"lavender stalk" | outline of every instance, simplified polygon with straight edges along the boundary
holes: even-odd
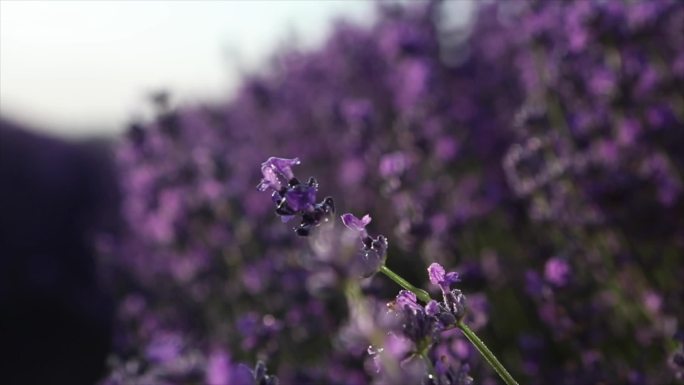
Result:
[[[459,321],[457,326],[471,343],[476,348],[489,364],[497,373],[507,385],[517,385],[518,383],[511,375],[503,365],[480,338],[476,334],[469,326],[461,321]]]
[[[379,271],[399,285],[405,289],[410,291],[416,294],[417,298],[426,303],[431,300],[429,293],[422,289],[415,287],[402,277],[393,271],[389,269],[386,265],[382,265]]]
[[[341,216],[342,223],[349,229],[359,234],[362,246],[347,272],[357,277],[370,277],[376,273],[381,272],[407,291],[401,291],[392,307],[407,316],[407,324],[403,325],[408,337],[419,348],[418,355],[426,362],[429,379],[434,379],[436,374],[435,369],[429,359],[427,353],[435,337],[431,330],[443,331],[457,326],[507,385],[514,385],[518,384],[486,345],[463,321],[466,311],[466,300],[460,290],[452,287],[460,279],[457,272],[447,272],[439,263],[432,263],[427,269],[430,282],[440,288],[443,294],[441,303],[432,299],[428,292],[413,285],[385,265],[388,246],[387,238],[382,235],[370,236],[365,227],[372,221],[369,215],[358,218],[349,212]],[[257,188],[262,191],[271,190],[277,213],[286,223],[295,218],[301,218],[301,222],[294,227],[296,234],[302,236],[308,236],[313,229],[330,220],[335,210],[335,206],[332,198],[328,197],[316,204],[317,181],[312,177],[305,185],[295,178],[292,167],[300,163],[298,158],[291,159],[271,157],[261,167],[263,178]],[[361,294],[357,287],[352,284],[348,288],[356,287],[351,298],[359,298]],[[417,300],[424,302],[424,306],[418,305]]]

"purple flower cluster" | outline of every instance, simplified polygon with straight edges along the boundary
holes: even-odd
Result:
[[[419,304],[415,294],[407,290],[401,290],[389,307],[391,312],[398,319],[398,323],[386,327],[387,336],[382,347],[378,348],[371,346],[368,351],[374,362],[374,366],[381,380],[385,379],[389,383],[408,383],[431,385],[469,385],[474,381],[469,375],[469,366],[462,357],[445,347],[461,340],[455,339],[447,332],[454,329],[463,318],[466,310],[465,297],[458,289],[451,289],[452,284],[457,281],[457,274],[452,272],[445,275],[442,265],[435,263],[428,268],[431,282],[441,288],[444,298],[442,303],[432,300],[423,306]]]
[[[312,229],[330,220],[335,210],[334,202],[332,197],[327,197],[319,203],[315,203],[318,184],[312,176],[306,184],[299,183],[292,170],[292,166],[300,164],[299,158],[289,159],[271,157],[262,164],[261,170],[263,178],[257,187],[259,191],[272,190],[272,199],[276,206],[275,212],[286,223],[296,216],[301,216],[301,222],[295,229],[296,235],[307,236],[311,234]],[[347,213],[341,216],[342,223],[350,230],[359,233],[362,245],[359,255],[349,261],[350,265],[349,272],[364,277],[368,277],[376,273],[385,262],[388,245],[387,239],[381,234],[374,238],[369,235],[365,228],[371,221],[371,217],[367,214],[361,219],[356,218],[353,214]],[[279,179],[285,178],[287,184]]]
[[[333,199],[329,196],[319,203],[315,203],[318,183],[314,178],[310,178],[305,185],[294,177],[291,167],[300,163],[297,158],[289,159],[270,157],[261,167],[263,178],[257,187],[259,191],[273,190],[272,198],[276,206],[276,213],[281,216],[283,222],[287,222],[295,216],[301,216],[301,222],[294,232],[301,236],[308,236],[312,228],[328,220],[335,210]],[[285,184],[281,179],[285,178]]]
[[[387,358],[384,347],[376,350],[371,346],[368,350],[369,355],[373,357],[380,382],[387,380],[391,383],[397,383],[399,372],[403,380],[410,379],[408,383],[418,383],[429,385],[466,385],[472,383],[472,379],[467,375],[468,364],[460,365],[456,368],[448,364],[445,356],[439,357],[435,371],[429,367],[436,367],[429,356],[433,346],[441,341],[440,333],[454,327],[464,318],[466,310],[465,296],[457,289],[452,289],[452,285],[459,280],[457,272],[446,273],[444,268],[438,263],[432,263],[428,269],[429,281],[441,289],[443,298],[442,304],[430,299],[424,307],[418,304],[416,294],[407,290],[401,290],[391,306],[401,316],[400,329],[393,332],[391,327],[384,331],[381,325],[377,332],[388,337],[383,343],[389,347],[388,351],[394,364],[400,363],[400,369],[411,368],[408,378],[395,364],[389,378],[385,378],[389,368],[384,368]],[[261,167],[263,178],[257,188],[261,191],[273,190],[273,200],[276,205],[276,213],[287,221],[297,214],[302,216],[302,224],[296,230],[298,235],[308,236],[312,227],[318,226],[322,219],[330,213],[324,209],[328,201],[333,212],[332,198],[327,198],[320,204],[315,204],[315,193],[318,186],[313,177],[305,187],[295,177],[291,167],[300,163],[299,158],[289,159],[270,157]],[[349,212],[341,216],[342,223],[349,229],[359,233],[363,246],[358,257],[351,261],[355,268],[350,269],[364,278],[370,277],[385,265],[388,243],[386,238],[380,235],[375,238],[369,236],[366,227],[371,221],[371,217],[367,214],[360,219]],[[411,361],[417,357],[427,360],[425,365],[409,365],[406,361]],[[289,180],[286,188],[280,180],[279,175]],[[299,231],[306,225],[306,231]]]
[[[442,304],[438,304],[434,301],[429,302],[426,307],[428,315],[435,316],[439,318],[447,325],[451,325],[460,320],[465,316],[465,296],[457,289],[451,289],[451,286],[459,280],[457,272],[452,272],[446,273],[443,267],[437,263],[433,263],[428,268],[430,282],[435,285],[439,286],[442,292],[443,300]],[[449,322],[444,322],[446,318]]]
[[[126,228],[120,239],[102,240],[103,259],[115,274],[111,282],[121,299],[111,378],[121,383],[202,383],[210,371],[213,383],[231,383],[237,362],[264,362],[286,384],[341,384],[420,383],[429,370],[425,360],[415,359],[396,378],[391,358],[425,352],[437,384],[498,381],[457,329],[433,331],[460,320],[474,328],[506,362],[513,375],[525,384],[664,384],[680,378],[682,321],[684,225],[684,135],[684,2],[672,0],[630,2],[589,0],[573,2],[544,1],[479,3],[469,26],[453,26],[449,2],[380,3],[375,24],[367,28],[340,21],[322,47],[307,51],[292,47],[281,50],[267,70],[247,77],[234,99],[223,104],[184,106],[158,102],[156,120],[134,124],[117,148]],[[385,263],[419,288],[434,283],[442,300],[419,304],[407,291],[395,299],[394,318],[387,319],[384,303],[396,295],[396,287],[382,276],[364,280]],[[366,302],[352,305],[340,288],[349,287],[353,277]],[[342,215],[343,226],[335,226],[335,207],[372,216]],[[373,345],[373,358],[389,375],[379,375],[368,361],[367,345]],[[298,181],[292,168],[305,175],[316,175],[318,180]],[[267,158],[273,154],[296,154],[299,159]],[[272,221],[273,206],[280,217],[292,227]],[[463,294],[453,287],[455,281],[468,296],[466,312]],[[460,274],[446,273],[440,266],[453,266]],[[422,351],[426,335],[434,342]],[[258,189],[272,192],[272,203]]]

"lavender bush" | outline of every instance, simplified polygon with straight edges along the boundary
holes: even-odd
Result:
[[[324,46],[308,53],[289,47],[276,54],[268,71],[248,77],[234,99],[223,104],[176,107],[159,97],[155,121],[133,124],[118,149],[126,231],[120,239],[102,239],[101,250],[120,300],[115,351],[110,358],[111,372],[102,384],[433,384],[502,383],[465,330],[448,326],[462,323],[481,337],[520,384],[663,384],[680,382],[684,373],[683,332],[684,274],[684,208],[682,171],[684,160],[684,2],[660,1],[501,2],[480,4],[469,28],[451,29],[447,3],[435,2],[379,5],[377,22],[368,29],[340,21]],[[358,218],[335,210],[371,216]]]

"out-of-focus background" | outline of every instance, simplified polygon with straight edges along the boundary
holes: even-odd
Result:
[[[684,379],[684,149],[684,2],[678,0],[492,1],[403,1],[49,2],[0,1],[0,353],[0,384],[139,385],[275,385],[277,376],[283,385],[494,385],[501,381],[453,323],[458,316],[484,339],[521,385],[678,384]],[[376,270],[382,263],[444,303],[427,310]],[[459,274],[456,291],[444,294],[428,280],[427,268],[436,262]],[[360,234],[343,233],[342,213],[373,217]]]

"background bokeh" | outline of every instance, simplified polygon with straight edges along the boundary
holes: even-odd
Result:
[[[130,119],[148,117],[149,110],[143,102],[150,93],[163,89],[173,92],[177,99],[184,102],[214,101],[227,98],[235,92],[244,74],[262,68],[273,51],[281,46],[315,47],[322,44],[335,19],[344,17],[367,25],[374,20],[372,1],[336,1],[199,1],[142,1],[138,2],[120,1],[3,1],[0,5],[0,88],[3,114],[32,124],[42,130],[71,137],[120,134]],[[460,10],[455,14],[459,22],[466,22],[472,6],[469,1],[457,1],[453,5]]]
[[[428,290],[426,267],[434,261],[460,273],[469,308],[467,320],[522,384],[669,384],[681,382],[684,371],[682,255],[684,248],[684,2],[662,1],[502,2],[463,3],[446,1],[376,3],[369,19],[335,21],[318,45],[300,46],[282,42],[258,69],[243,71],[232,96],[190,103],[175,89],[154,88],[142,107],[153,113],[127,123],[123,134],[97,147],[100,158],[111,152],[114,166],[99,185],[118,196],[97,205],[110,220],[94,219],[88,240],[96,249],[98,290],[111,299],[112,340],[102,384],[237,384],[238,363],[264,361],[283,384],[391,384],[369,364],[367,328],[347,306],[340,269],[341,249],[326,247],[323,237],[300,238],[276,217],[270,196],[256,190],[262,162],[272,155],[302,160],[294,171],[302,181],[314,175],[320,184],[319,197],[333,196],[338,211],[372,215],[371,232],[389,238],[388,266]],[[500,381],[459,333],[450,333],[429,352],[430,358],[469,374],[475,383],[492,384]],[[380,314],[399,289],[382,276],[363,281],[362,289],[374,313]],[[463,384],[464,378],[444,378],[438,384]],[[7,156],[2,163],[19,162]]]

